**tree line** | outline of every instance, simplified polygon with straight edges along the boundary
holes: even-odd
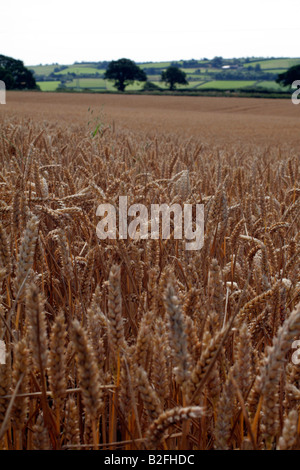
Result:
[[[157,89],[157,86],[148,82],[146,72],[139,67],[134,61],[126,58],[122,58],[115,61],[105,62],[106,70],[102,78],[114,81],[114,87],[119,91],[124,92],[127,86],[136,81],[143,82],[147,82],[145,89]],[[24,66],[23,62],[0,54],[0,80],[4,81],[7,89],[38,89],[33,73]],[[179,63],[173,62],[169,67],[161,71],[161,81],[167,84],[171,91],[175,89],[177,84],[188,85],[186,73],[179,67]],[[285,72],[278,75],[276,82],[284,86],[291,86],[295,80],[300,80],[300,64],[290,68]],[[238,79],[237,71],[224,71],[214,74],[215,79],[222,80]],[[241,72],[240,79],[250,78],[259,68]],[[210,62],[219,67],[222,65],[223,61],[222,57],[216,57]],[[266,80],[270,79],[269,73],[265,73],[262,78]],[[189,63],[190,66],[195,65],[196,62],[193,58]],[[57,72],[64,70],[65,66],[57,67]]]

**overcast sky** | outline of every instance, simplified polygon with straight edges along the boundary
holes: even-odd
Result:
[[[154,61],[208,58],[218,55],[229,58],[233,57],[254,56],[278,57],[283,56],[300,57],[300,0],[252,0],[248,2],[241,0],[147,0],[86,0],[79,2],[75,0],[52,0],[47,2],[39,0],[15,0],[10,2],[2,2],[0,10],[1,17],[0,36],[0,53],[23,60],[26,65],[33,65],[50,63],[71,64],[75,61],[96,61],[116,59],[126,57],[136,61]]]

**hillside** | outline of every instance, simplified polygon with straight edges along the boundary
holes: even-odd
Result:
[[[219,56],[211,60],[206,59],[198,60],[185,60],[174,62],[157,62],[137,63],[145,71],[149,81],[164,90],[167,86],[160,81],[161,72],[171,65],[176,65],[186,72],[189,85],[179,85],[178,90],[201,91],[212,89],[221,90],[245,90],[253,89],[279,92],[284,90],[275,81],[279,73],[283,72],[293,65],[300,64],[300,58],[254,58],[224,59]],[[42,91],[53,91],[64,88],[71,90],[111,91],[115,90],[112,82],[104,79],[104,75],[108,62],[84,62],[67,65],[52,64],[46,65],[28,66],[34,73],[35,78]],[[137,91],[142,90],[144,84],[136,82],[125,89],[129,91]]]

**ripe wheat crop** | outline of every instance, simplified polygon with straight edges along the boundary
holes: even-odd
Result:
[[[187,139],[171,134],[152,136],[106,126],[94,136],[83,125],[72,128],[61,122],[49,125],[16,120],[2,120],[0,131],[0,338],[6,347],[5,364],[0,364],[0,449],[158,449],[168,450],[253,449],[300,449],[299,403],[300,395],[300,366],[292,362],[292,343],[300,338],[299,212],[300,208],[299,154],[283,148],[255,147],[251,151],[224,145],[222,150],[203,145],[196,137]],[[98,240],[96,233],[98,204],[118,204],[118,197],[126,195],[130,204],[205,204],[205,233],[203,249],[186,252],[183,240],[168,239],[148,240]]]

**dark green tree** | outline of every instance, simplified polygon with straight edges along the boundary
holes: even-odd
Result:
[[[221,68],[223,64],[223,58],[221,56],[218,56],[214,57],[211,61],[211,66],[214,68]]]
[[[116,61],[111,61],[109,64],[104,76],[105,79],[113,80],[115,81],[114,85],[118,90],[123,92],[126,86],[136,81],[147,81],[147,77],[144,71],[137,66],[134,61],[129,59],[123,58]]]
[[[175,89],[175,85],[178,84],[188,84],[188,82],[186,79],[186,73],[177,67],[173,66],[169,66],[166,70],[161,73],[161,81],[162,81],[169,85],[169,88],[171,91]]]
[[[0,55],[0,80],[4,80],[7,89],[36,89],[37,87],[35,79],[32,72],[25,67],[22,61],[18,60],[2,55]]]
[[[276,82],[283,86],[290,86],[296,80],[300,80],[300,64],[289,68],[286,72],[279,74],[276,80]]]

